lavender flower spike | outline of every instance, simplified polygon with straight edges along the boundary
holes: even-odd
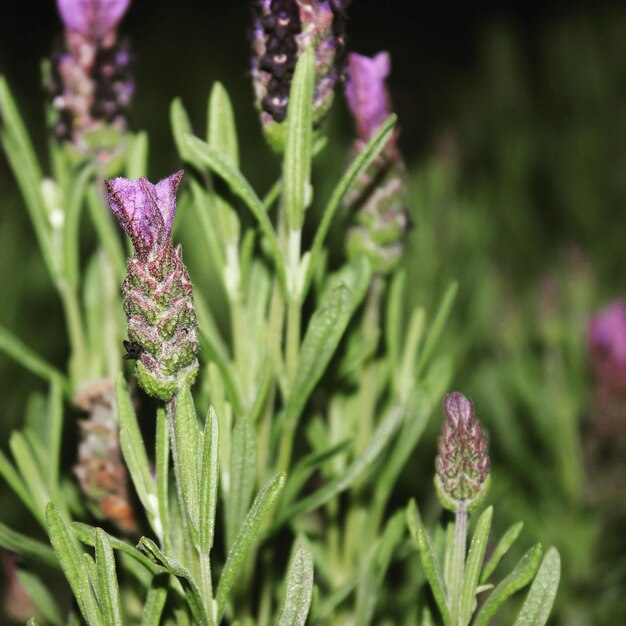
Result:
[[[358,181],[353,191],[347,196],[344,205],[355,213],[355,222],[349,233],[347,247],[349,256],[367,255],[376,273],[385,274],[393,270],[401,258],[403,247],[402,241],[409,222],[405,209],[405,167],[397,145],[398,132],[394,132],[376,159]],[[391,102],[385,81],[390,71],[390,56],[386,51],[371,58],[353,53],[349,55],[345,93],[351,111],[355,119],[358,137],[354,143],[354,153],[359,152],[392,113]]]
[[[114,29],[128,8],[130,0],[57,0],[58,10],[67,29],[93,39],[101,38]]]
[[[125,358],[136,358],[139,383],[146,392],[155,397],[165,400],[171,399],[182,385],[191,385],[198,371],[198,351],[197,324],[190,278],[183,263],[181,246],[174,248],[171,238],[171,231],[176,209],[175,194],[183,173],[178,172],[154,185],[143,177],[135,181],[122,178],[107,180],[109,205],[132,240],[136,256],[128,260],[126,278],[123,285],[123,303],[128,322],[129,341],[125,342],[128,352]]]
[[[391,114],[391,102],[385,82],[390,72],[390,56],[388,52],[380,52],[372,58],[354,53],[349,54],[348,67],[349,80],[346,85],[345,94],[350,109],[356,121],[359,137],[364,141],[368,141]]]
[[[455,512],[462,501],[468,511],[478,506],[486,494],[489,484],[489,473],[490,463],[487,440],[480,423],[474,416],[474,410],[472,402],[459,392],[453,392],[444,399],[444,411],[446,418],[443,425],[442,435],[438,441],[439,452],[435,464],[437,473],[435,482],[440,500],[443,506]]]

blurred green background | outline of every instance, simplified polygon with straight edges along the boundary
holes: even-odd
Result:
[[[586,461],[587,437],[593,437],[593,383],[586,353],[586,328],[589,315],[607,301],[624,293],[626,206],[626,9],[618,3],[549,2],[544,4],[478,2],[460,9],[451,3],[354,0],[350,10],[350,48],[368,55],[387,48],[394,59],[390,87],[402,130],[401,145],[409,164],[411,209],[414,222],[406,257],[408,277],[407,307],[420,303],[433,310],[451,279],[459,280],[459,294],[443,348],[455,355],[455,386],[474,399],[478,415],[491,435],[496,531],[500,532],[519,519],[526,520],[523,548],[536,540],[557,545],[563,557],[563,581],[554,624],[618,624],[626,613],[625,490],[619,488],[599,501],[590,489],[609,469]],[[134,1],[121,30],[132,37],[136,57],[137,93],[130,126],[150,132],[150,175],[155,180],[179,167],[169,127],[169,106],[173,97],[181,96],[197,128],[203,128],[207,97],[213,80],[223,81],[235,105],[245,174],[263,192],[272,184],[279,166],[263,144],[247,75],[249,14],[248,2]],[[2,200],[0,239],[0,321],[63,370],[66,350],[60,307],[43,265],[27,215],[4,157],[0,155],[0,196]],[[4,3],[0,11],[0,71],[8,77],[37,145],[46,153],[39,64],[60,29],[53,2],[30,3]],[[28,391],[44,384],[5,359],[0,357],[0,442],[21,422]],[[405,476],[398,504],[415,494],[424,505],[425,517],[438,515],[430,483],[439,421],[435,418]],[[332,139],[317,167],[318,180],[344,163],[353,130],[344,105],[339,102],[325,126]],[[191,275],[210,285],[211,277],[202,249],[187,247]],[[0,494],[3,521],[17,527],[27,518],[3,488]],[[181,238],[193,241],[193,223],[182,220]]]

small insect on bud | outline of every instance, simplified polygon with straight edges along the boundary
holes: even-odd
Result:
[[[129,340],[123,343],[127,351],[126,359],[137,359],[137,373],[140,385],[150,395],[165,400],[171,399],[182,385],[191,385],[198,371],[197,355],[199,347],[191,281],[182,260],[182,248],[174,247],[171,238],[171,231],[176,210],[176,191],[182,177],[182,172],[178,172],[154,185],[143,177],[135,181],[122,178],[107,180],[109,205],[132,240],[136,256],[128,260],[126,278],[123,285],[123,303],[128,322]]]
[[[462,501],[468,510],[477,507],[488,491],[490,462],[487,439],[479,421],[475,419],[472,402],[459,392],[454,392],[445,397],[443,408],[446,418],[443,425],[442,434],[438,441],[439,453],[435,462],[437,474],[435,480],[440,501],[445,508],[455,511]]]

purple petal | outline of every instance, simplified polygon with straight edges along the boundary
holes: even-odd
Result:
[[[349,107],[356,120],[359,136],[364,140],[368,140],[391,114],[391,104],[385,81],[390,71],[390,55],[386,52],[381,52],[372,58],[354,53],[349,54],[348,67],[348,81],[346,85],[345,92]]]
[[[626,303],[622,298],[614,301],[603,309],[590,320],[589,327],[589,340],[590,346],[593,351],[599,350],[605,352],[610,360],[617,365],[626,366]]]
[[[170,237],[172,225],[176,210],[175,194],[183,173],[180,171],[162,180],[155,186],[143,177],[135,181],[119,177],[106,181],[109,206],[118,217],[123,227],[131,238],[138,258],[142,261],[146,261],[152,253],[157,253]]]
[[[68,29],[79,33],[87,37],[96,38],[101,38],[109,32],[114,29],[128,7],[130,0],[57,0],[57,6],[64,24]]]
[[[444,398],[444,411],[448,419],[455,428],[460,424],[467,428],[472,421],[474,415],[472,402],[459,392],[453,392]]]

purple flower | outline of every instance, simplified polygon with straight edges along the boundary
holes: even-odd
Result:
[[[109,205],[132,240],[138,259],[143,262],[155,257],[163,246],[170,240],[172,225],[176,210],[175,194],[183,174],[184,173],[180,171],[160,181],[155,185],[143,177],[135,181],[119,177],[106,181]]]
[[[86,37],[97,39],[101,38],[114,29],[127,9],[131,0],[57,0],[57,5],[63,21],[67,29],[77,32]]]
[[[354,53],[349,54],[348,65],[348,79],[345,89],[346,97],[351,111],[356,121],[359,135],[362,140],[367,141],[391,114],[391,102],[385,82],[390,72],[390,56],[388,52],[381,52],[372,58]]]
[[[590,320],[588,333],[590,349],[592,353],[603,357],[603,360],[609,361],[614,366],[622,368],[626,367],[626,301],[618,298],[603,309]]]

